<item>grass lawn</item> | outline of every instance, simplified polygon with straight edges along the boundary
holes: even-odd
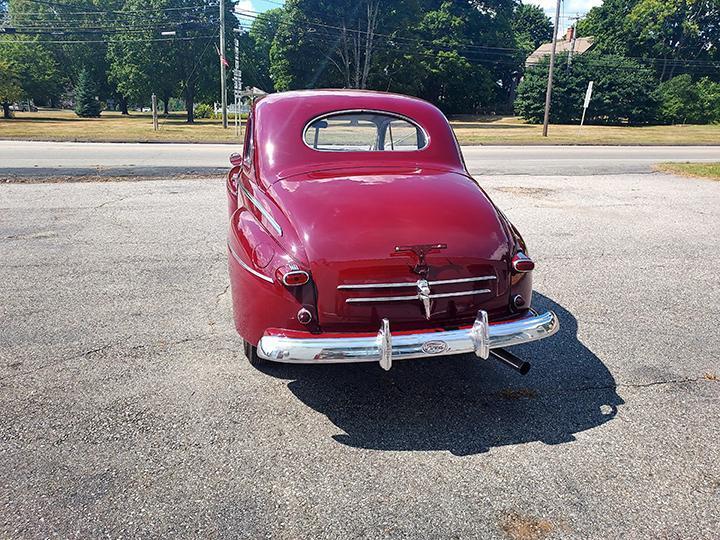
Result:
[[[657,166],[656,169],[660,171],[686,176],[711,179],[714,180],[720,180],[720,163],[664,163]]]
[[[167,118],[161,117],[159,131],[153,132],[150,113],[134,113],[124,117],[116,112],[104,112],[99,119],[79,119],[72,111],[42,110],[38,112],[15,112],[15,118],[8,120],[0,119],[0,139],[100,142],[183,142],[230,143],[238,141],[233,127],[223,131],[220,120],[202,119],[191,125],[186,124],[184,114],[175,112]],[[462,117],[450,120],[460,143],[464,145],[499,144],[544,144],[623,145],[720,144],[720,125],[649,126],[645,127],[586,126],[581,130],[575,125],[551,125],[548,139],[541,136],[542,126],[526,124],[514,117],[484,117],[476,118]]]

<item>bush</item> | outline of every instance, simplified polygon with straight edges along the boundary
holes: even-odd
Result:
[[[660,101],[660,117],[662,121],[669,123],[683,123],[700,124],[716,122],[720,122],[720,83],[716,83],[707,78],[695,82],[689,74],[683,74],[661,84],[658,90]]]
[[[213,107],[208,104],[202,103],[196,106],[194,110],[194,114],[195,118],[202,119],[212,118],[214,114]]]
[[[80,117],[100,117],[101,105],[97,98],[97,87],[86,69],[80,73],[75,90],[75,112]]]
[[[581,118],[584,98],[588,82],[594,81],[593,95],[587,113],[586,122],[615,124],[622,123],[640,124],[655,121],[657,114],[656,81],[652,71],[632,59],[614,55],[599,56],[592,53],[574,56],[571,71],[567,70],[567,53],[557,55],[551,106],[550,121],[557,123],[578,123]],[[543,119],[545,94],[549,61],[547,56],[538,64],[528,69],[519,87],[515,104],[515,112],[531,123],[541,123]]]

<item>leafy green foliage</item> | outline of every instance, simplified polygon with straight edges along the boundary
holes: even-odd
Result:
[[[97,98],[97,87],[89,71],[85,70],[80,73],[75,89],[75,113],[81,117],[99,117],[101,110],[100,103]]]
[[[617,56],[588,53],[573,58],[572,70],[563,69],[567,59],[567,54],[558,55],[558,68],[555,72],[550,119],[557,123],[571,123],[580,121],[585,93],[589,81],[594,80],[594,91],[587,113],[586,122],[615,124],[622,123],[638,124],[651,122],[656,118],[657,102],[655,95],[655,79],[653,73],[633,59]],[[529,122],[538,123],[543,122],[544,100],[549,60],[547,56],[537,65],[528,70],[519,88],[515,106],[515,111]]]
[[[660,101],[660,117],[662,121],[669,123],[685,123],[698,124],[712,122],[720,122],[720,83],[713,82],[708,77],[696,82],[687,74],[683,74],[661,84],[658,90]]]
[[[214,114],[213,108],[210,104],[200,103],[195,108],[195,118],[203,119],[212,118]]]
[[[603,4],[590,10],[586,18],[580,22],[578,29],[581,36],[594,36],[596,52],[622,55],[647,59],[649,65],[653,65],[660,80],[667,80],[681,73],[689,73],[695,76],[705,74],[718,79],[718,69],[707,62],[720,60],[720,2],[716,0],[604,0]]]
[[[524,52],[526,57],[542,44],[552,40],[553,30],[553,24],[551,20],[539,6],[530,4],[524,4],[520,3],[515,9],[513,13],[511,25],[518,45]]]
[[[24,93],[20,84],[19,76],[13,64],[6,59],[0,58],[0,103],[3,108],[3,114],[4,118],[10,118],[11,114],[10,107],[11,103],[21,98]]]

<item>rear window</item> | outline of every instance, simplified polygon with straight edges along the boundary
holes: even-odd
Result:
[[[321,151],[365,151],[369,152],[384,151],[415,151],[427,147],[428,139],[424,130],[408,119],[387,113],[379,112],[363,111],[361,112],[345,112],[330,114],[314,120],[305,128],[304,141],[310,148]]]

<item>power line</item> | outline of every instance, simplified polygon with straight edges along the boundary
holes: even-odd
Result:
[[[217,35],[207,35],[203,36],[183,37],[162,38],[127,40],[10,40],[6,41],[0,40],[0,45],[17,43],[24,44],[102,44],[115,43],[119,44],[130,43],[160,42],[179,41],[192,41],[206,39],[215,39]]]

